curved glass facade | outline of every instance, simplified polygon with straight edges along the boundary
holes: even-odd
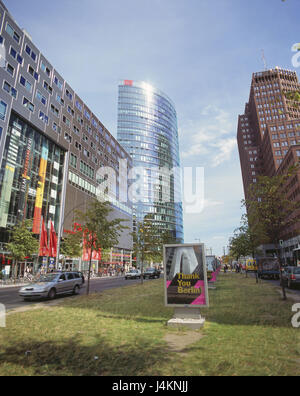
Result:
[[[139,180],[138,194],[133,201],[133,215],[134,225],[148,214],[152,214],[155,221],[162,233],[167,230],[180,241],[184,239],[182,212],[179,149],[178,139],[177,118],[174,104],[165,94],[146,83],[126,80],[119,83],[118,114],[118,140],[131,156],[133,160],[133,165]]]

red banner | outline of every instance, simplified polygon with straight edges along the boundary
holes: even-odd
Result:
[[[40,257],[44,257],[48,256],[49,252],[48,248],[47,235],[47,231],[45,226],[44,219],[42,219],[42,227],[40,240],[40,244],[39,255]]]

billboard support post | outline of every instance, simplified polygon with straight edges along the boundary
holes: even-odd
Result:
[[[201,315],[200,308],[191,309],[190,307],[185,308],[177,307],[178,308],[174,308],[174,314],[173,318],[168,321],[167,325],[171,327],[186,327],[190,328],[194,330],[197,330],[203,327],[205,323],[205,318],[201,317]]]

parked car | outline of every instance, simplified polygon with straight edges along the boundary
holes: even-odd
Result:
[[[144,279],[149,278],[147,279],[154,278],[160,278],[161,272],[161,271],[155,268],[150,268],[150,267],[148,268],[144,271],[143,276]]]
[[[69,293],[78,294],[83,284],[83,278],[81,273],[75,272],[56,272],[43,275],[34,282],[21,288],[19,292],[20,297],[22,297],[26,300],[34,298],[45,298],[54,299],[58,295]]]
[[[130,271],[125,273],[125,280],[130,279],[140,279],[141,277],[141,272],[140,270],[132,269]]]
[[[282,280],[284,283],[288,288],[292,288],[293,286],[298,285],[300,284],[300,267],[290,266],[289,267],[285,267],[282,273]]]

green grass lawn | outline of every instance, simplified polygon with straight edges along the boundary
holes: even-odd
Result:
[[[207,320],[205,326],[201,331],[203,337],[179,352],[174,351],[166,341],[166,336],[189,334],[189,330],[170,329],[165,325],[172,316],[173,310],[163,306],[163,280],[158,280],[112,290],[97,294],[66,300],[58,306],[12,314],[7,317],[7,327],[0,330],[0,375],[138,375],[189,376],[212,375],[300,375],[300,331],[291,327],[292,301],[283,302],[274,287],[266,283],[256,284],[254,278],[246,278],[239,274],[222,274],[219,278],[216,290],[210,290],[210,308],[201,311]]]

